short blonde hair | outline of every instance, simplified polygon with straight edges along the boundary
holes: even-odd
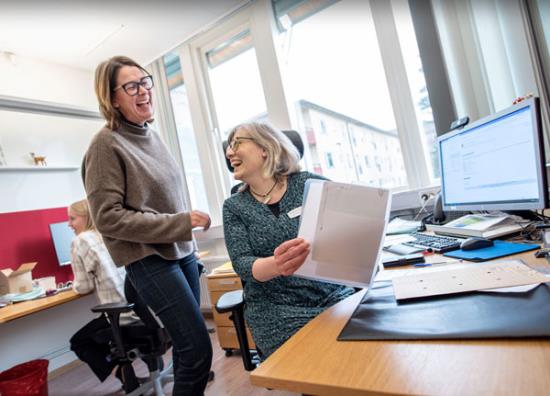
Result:
[[[269,124],[252,122],[238,125],[231,130],[228,137],[228,142],[231,142],[236,132],[240,129],[246,130],[255,143],[261,147],[266,153],[266,160],[263,167],[264,176],[269,177],[274,177],[278,182],[285,176],[302,170],[299,163],[300,157],[298,150],[286,135],[279,130]]]
[[[85,199],[72,203],[69,207],[69,211],[72,212],[78,216],[85,217],[87,218],[85,229],[84,231],[92,230],[97,231],[92,219],[89,208],[88,201]]]
[[[119,110],[114,107],[112,102],[114,89],[116,86],[118,74],[120,69],[125,66],[136,67],[140,69],[147,75],[149,75],[146,69],[130,58],[123,56],[114,56],[98,65],[95,71],[95,77],[94,86],[97,99],[98,99],[100,112],[106,121],[109,129],[114,130],[120,128],[120,123],[123,117]]]

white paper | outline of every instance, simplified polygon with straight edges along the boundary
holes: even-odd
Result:
[[[550,278],[525,265],[521,260],[500,260],[476,264],[470,267],[430,273],[423,273],[402,277],[397,277],[392,280],[396,300],[458,293],[472,291],[502,288],[514,286],[531,285],[550,281]]]
[[[295,274],[302,277],[361,287],[369,286],[381,255],[381,250],[391,203],[390,190],[341,183],[325,182],[310,184],[303,208],[299,236],[311,243],[311,252],[303,265]]]

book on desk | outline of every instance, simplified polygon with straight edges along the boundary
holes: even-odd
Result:
[[[427,230],[432,231],[437,234],[461,237],[479,237],[492,239],[519,232],[524,228],[525,222],[515,216],[503,215],[467,215],[443,225],[426,224]]]

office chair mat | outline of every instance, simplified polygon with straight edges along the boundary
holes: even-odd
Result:
[[[523,293],[501,293],[473,292],[443,296],[438,296],[396,303],[391,281],[375,282],[358,306],[339,336],[338,341],[365,340],[458,339],[550,337],[550,291],[545,283],[530,291]]]

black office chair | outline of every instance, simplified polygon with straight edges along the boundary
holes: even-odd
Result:
[[[230,313],[230,318],[233,322],[236,331],[244,367],[246,371],[251,371],[255,369],[259,363],[258,351],[251,352],[248,341],[244,316],[244,308],[245,302],[243,296],[243,289],[224,293],[218,300],[215,307],[218,313],[222,314],[226,313]],[[286,130],[282,131],[297,148],[301,159],[304,153],[304,145],[298,132],[293,130]],[[236,194],[241,184],[237,184],[231,188],[231,194]],[[226,164],[231,173],[233,168],[226,156]],[[225,154],[229,143],[225,140],[222,145]]]
[[[111,325],[111,329],[100,332],[96,335],[99,339],[111,340],[111,358],[119,362],[120,378],[123,383],[123,388],[127,395],[134,396],[143,394],[153,389],[157,396],[165,395],[162,390],[163,382],[173,381],[172,370],[172,363],[164,370],[162,357],[171,346],[171,340],[166,330],[160,325],[136,292],[127,277],[124,284],[127,303],[104,304],[93,307],[91,311],[105,315]],[[138,358],[142,359],[147,365],[149,372],[149,378],[136,378],[131,362]],[[140,319],[139,321],[124,325],[120,325],[120,314],[131,311],[133,310]]]

